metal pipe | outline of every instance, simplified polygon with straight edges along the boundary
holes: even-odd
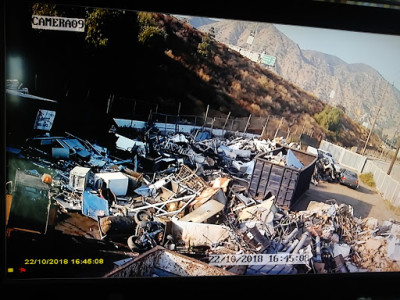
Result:
[[[309,232],[307,231],[303,233],[299,242],[295,249],[293,250],[293,254],[299,253],[298,252],[303,246],[306,240],[309,236]]]
[[[294,237],[298,232],[298,228],[297,227],[283,240],[283,244],[285,245],[289,243]]]
[[[286,253],[291,253],[295,247],[296,247],[299,242],[299,241],[297,238],[285,252]]]

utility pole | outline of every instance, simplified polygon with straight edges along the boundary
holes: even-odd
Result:
[[[389,176],[391,172],[394,164],[397,158],[397,157],[399,151],[400,145],[400,137],[397,141],[396,146],[396,150],[394,155],[391,161],[389,168],[387,172],[387,173]]]
[[[366,140],[365,145],[362,152],[362,155],[364,155],[372,133],[376,122],[383,104],[384,97],[389,86],[389,82],[388,82],[385,89],[381,95],[380,103],[376,114],[371,125],[371,128],[369,132],[368,136]]]

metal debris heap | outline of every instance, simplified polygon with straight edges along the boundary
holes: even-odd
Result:
[[[75,212],[96,222],[99,235],[91,237],[125,244],[134,254],[105,276],[117,277],[126,276],[139,276],[139,268],[158,251],[164,256],[178,255],[180,262],[186,257],[196,263],[198,270],[207,266],[214,271],[208,274],[244,274],[248,275],[314,273],[335,273],[377,271],[398,271],[400,225],[391,219],[379,225],[377,220],[354,218],[352,206],[337,203],[333,198],[322,202],[311,202],[306,210],[297,212],[290,209],[293,201],[297,201],[310,184],[317,158],[298,149],[297,145],[287,145],[284,140],[265,140],[255,137],[228,136],[214,137],[207,130],[188,133],[165,133],[149,128],[140,138],[128,137],[115,132],[115,151],[121,158],[111,155],[110,150],[69,134],[65,137],[38,137],[30,139],[24,148],[10,150],[19,158],[27,159],[37,165],[51,169],[52,173],[45,177],[25,171],[24,178],[29,176],[41,179],[41,184],[35,187],[39,194],[44,189],[49,196],[49,204],[57,207],[60,214],[68,214],[71,219]],[[295,259],[290,263],[236,264],[211,263],[212,257],[227,255],[248,255],[261,254],[271,258],[286,255],[286,259]],[[16,197],[18,190],[14,189],[14,201],[19,201]],[[62,222],[55,227],[64,230]],[[9,224],[17,225],[11,217]],[[20,187],[22,182],[16,182],[16,187]],[[165,277],[168,272],[157,274]],[[17,211],[9,216],[18,215]]]

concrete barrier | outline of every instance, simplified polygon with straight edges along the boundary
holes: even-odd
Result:
[[[363,173],[367,173],[371,172],[375,181],[377,190],[381,193],[382,197],[390,202],[394,207],[400,207],[400,183],[389,175],[383,170],[371,161],[368,159],[362,172]]]

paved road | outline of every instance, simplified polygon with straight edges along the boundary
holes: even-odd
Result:
[[[354,211],[354,216],[362,218],[373,217],[381,221],[392,219],[400,221],[400,215],[395,214],[395,212],[391,210],[380,195],[366,186],[361,182],[358,190],[354,190],[345,186],[335,183],[322,182],[317,187],[310,183],[310,189],[302,195],[302,196],[292,208],[294,210],[305,210],[307,207],[310,201],[316,201],[323,202],[329,199],[335,199],[339,204],[344,203],[352,206]]]

